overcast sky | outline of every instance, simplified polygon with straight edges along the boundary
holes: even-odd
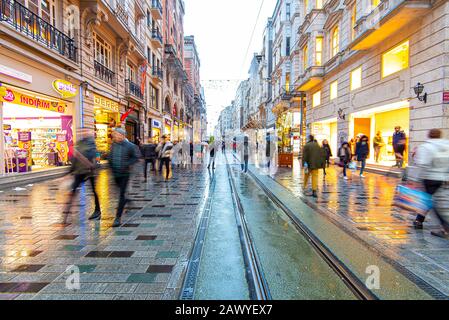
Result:
[[[239,81],[247,79],[249,67],[254,52],[258,52],[262,49],[263,33],[267,20],[272,15],[277,1],[275,0],[184,0],[186,8],[185,23],[185,35],[194,35],[201,62],[201,77],[205,92],[208,113],[209,133],[216,124],[219,114],[223,108],[230,104],[234,97]],[[261,13],[246,58],[245,57],[257,16],[262,4]]]

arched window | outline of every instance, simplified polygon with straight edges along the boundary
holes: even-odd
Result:
[[[332,51],[332,57],[336,55],[339,51],[339,30],[338,26],[334,28],[332,32],[331,45]]]
[[[170,107],[170,102],[168,98],[168,96],[165,100],[164,109],[165,112],[170,113],[171,108]]]

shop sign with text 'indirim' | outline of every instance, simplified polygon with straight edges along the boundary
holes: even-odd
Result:
[[[53,86],[54,90],[60,94],[62,98],[71,98],[76,96],[77,94],[77,89],[74,84],[71,83],[67,81],[58,79],[53,82]]]
[[[0,102],[7,102],[13,104],[45,110],[55,112],[62,113],[62,114],[66,112],[66,106],[56,101],[48,100],[43,98],[39,98],[31,96],[18,92],[8,89],[7,88],[5,94],[0,95]]]

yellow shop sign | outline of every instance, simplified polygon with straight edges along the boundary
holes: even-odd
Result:
[[[76,96],[77,94],[77,89],[75,85],[70,82],[63,80],[58,79],[53,82],[53,86],[54,90],[60,94],[62,98],[71,98]]]
[[[95,95],[94,96],[94,105],[95,107],[105,109],[114,112],[119,112],[119,105],[118,103],[111,100],[105,98],[101,96]]]
[[[6,102],[19,105],[50,111],[61,113],[65,113],[66,109],[66,105],[56,101],[43,99],[44,98],[39,98],[31,96],[15,91],[8,89],[6,89],[4,94],[0,94],[0,102]]]

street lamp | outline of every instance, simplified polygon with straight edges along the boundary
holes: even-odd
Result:
[[[418,100],[422,102],[427,103],[427,93],[423,93],[425,94],[423,96],[422,94],[424,90],[424,85],[420,83],[419,83],[414,87],[414,91],[417,96]]]

